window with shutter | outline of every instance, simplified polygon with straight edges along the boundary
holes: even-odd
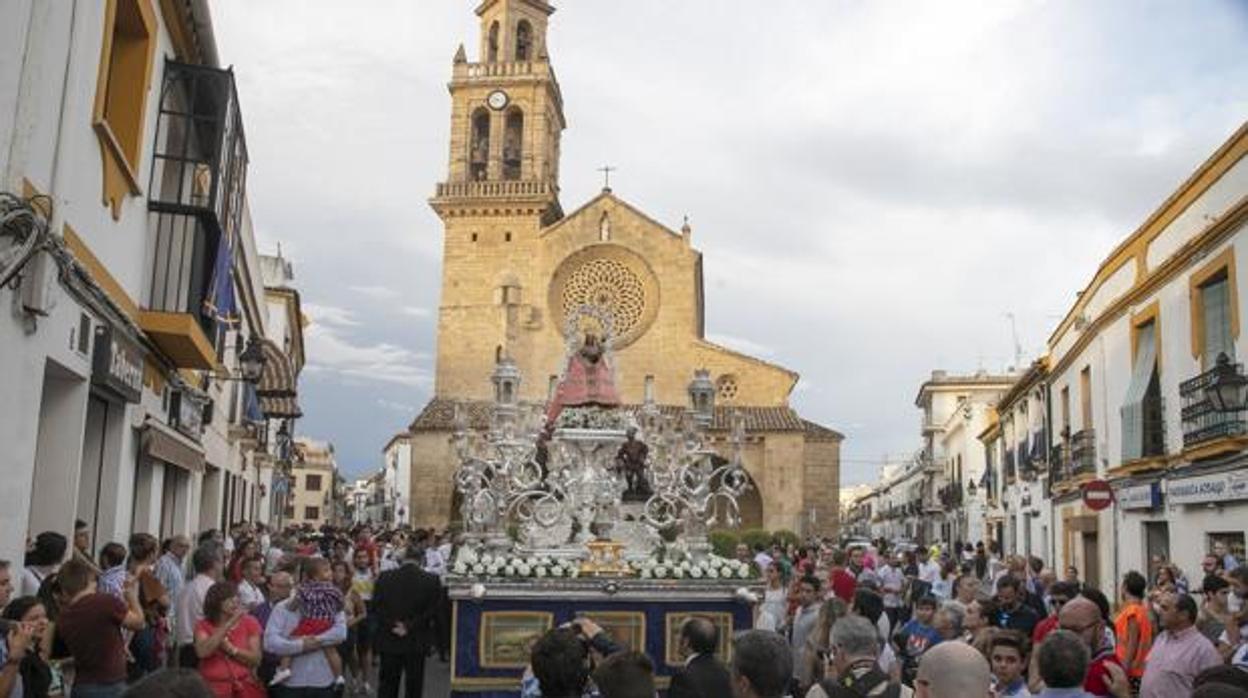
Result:
[[[1227,277],[1223,274],[1200,287],[1201,303],[1203,313],[1204,327],[1202,363],[1204,369],[1209,370],[1215,366],[1219,354],[1224,353],[1233,359],[1234,353],[1231,326],[1229,288]]]

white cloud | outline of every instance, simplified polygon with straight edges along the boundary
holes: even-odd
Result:
[[[399,298],[402,294],[398,291],[388,287],[376,285],[353,285],[348,287],[349,290],[375,300],[391,300]]]
[[[417,388],[428,388],[432,382],[432,375],[428,367],[429,356],[386,343],[358,344],[341,335],[337,329],[326,325],[312,325],[306,331],[307,352],[309,359],[307,369],[334,374],[342,378],[377,382],[394,383]]]
[[[767,4],[766,12],[706,12],[742,3],[576,0],[551,18],[549,45],[571,122],[561,141],[561,203],[568,212],[599,192],[603,162],[620,167],[611,182],[618,194],[670,226],[689,213],[705,264],[707,329],[723,344],[779,362],[803,375],[792,402],[806,416],[838,428],[857,424],[845,446],[847,482],[865,472],[849,458],[911,451],[917,440],[913,391],[931,369],[997,368],[1009,361],[1013,343],[1001,314],[1013,311],[1024,347],[1038,348],[1105,255],[1205,159],[1248,114],[1248,28],[1241,2],[1159,4],[1142,13],[1135,2],[1051,3],[1017,0],[921,4],[784,2]],[[434,323],[394,321],[437,315],[442,221],[421,201],[446,176],[451,58],[461,41],[475,60],[478,20],[465,3],[374,0],[365,12],[338,0],[221,0],[212,7],[222,61],[234,66],[249,141],[249,199],[267,249],[280,238],[306,298],[333,299],[345,313],[322,315],[308,349],[314,368],[338,381],[383,380],[391,385],[428,387]],[[324,425],[386,441],[390,429],[365,408],[357,418]],[[367,463],[374,451],[361,448],[354,460]]]
[[[340,307],[307,302],[301,306],[313,323],[337,327],[354,327],[360,324],[353,311]]]
[[[378,399],[376,402],[377,405],[386,409],[396,411],[406,415],[414,415],[418,409],[413,405],[385,399]]]

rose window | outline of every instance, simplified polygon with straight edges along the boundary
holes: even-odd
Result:
[[[575,314],[580,307],[588,306],[602,310],[611,317],[613,342],[617,348],[628,345],[643,333],[653,319],[657,305],[658,287],[645,262],[629,251],[616,245],[599,245],[575,253],[562,263],[554,278],[551,290],[551,303],[561,316],[561,321]]]
[[[717,399],[724,403],[730,403],[734,402],[738,394],[739,388],[736,376],[729,374],[719,376],[716,382]]]

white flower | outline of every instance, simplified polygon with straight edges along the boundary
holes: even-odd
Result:
[[[536,577],[542,578],[548,575],[549,571],[548,567],[542,566],[538,566],[534,571]]]
[[[469,547],[461,548],[460,561],[468,564],[472,564],[478,561],[478,556],[475,550]]]
[[[565,572],[564,568],[560,566],[556,566],[551,569],[550,573],[552,577],[560,577],[564,576]]]
[[[523,564],[518,565],[516,569],[519,576],[528,577],[532,571],[530,566],[522,563]]]
[[[674,567],[673,570],[673,577],[678,579],[683,578],[686,574],[686,569],[679,567]]]
[[[690,561],[686,559],[680,563],[679,568],[684,570],[688,570],[692,567]]]
[[[749,567],[741,566],[737,569],[737,576],[742,579],[746,579],[750,577],[750,572],[748,568]]]
[[[707,570],[707,578],[712,579],[717,579],[720,575],[718,571],[714,569]]]
[[[689,575],[691,578],[698,579],[702,578],[704,575],[704,570],[699,567],[695,567],[689,571]]]
[[[579,566],[577,567],[572,567],[569,572],[569,578],[575,578],[579,577],[580,571]]]
[[[487,553],[480,557],[480,563],[487,565],[491,564],[494,560],[494,556],[490,553]]]
[[[666,578],[668,571],[665,566],[656,566],[653,571],[655,578]]]
[[[466,574],[468,570],[468,566],[462,561],[456,562],[453,568],[453,572],[458,575]]]
[[[486,569],[486,573],[492,576],[497,576],[500,569],[498,563],[491,563]]]
[[[640,571],[640,578],[644,579],[648,579],[652,578],[653,574],[652,569],[645,568]]]
[[[479,575],[485,573],[485,567],[482,563],[477,563],[472,566],[472,570],[473,574]]]
[[[503,576],[514,576],[516,573],[516,566],[508,564],[502,568]]]

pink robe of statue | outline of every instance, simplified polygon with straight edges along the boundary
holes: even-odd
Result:
[[[547,424],[553,424],[564,407],[592,406],[613,407],[621,403],[614,384],[612,372],[605,355],[594,362],[578,353],[570,357],[566,373],[559,385],[547,411]]]

